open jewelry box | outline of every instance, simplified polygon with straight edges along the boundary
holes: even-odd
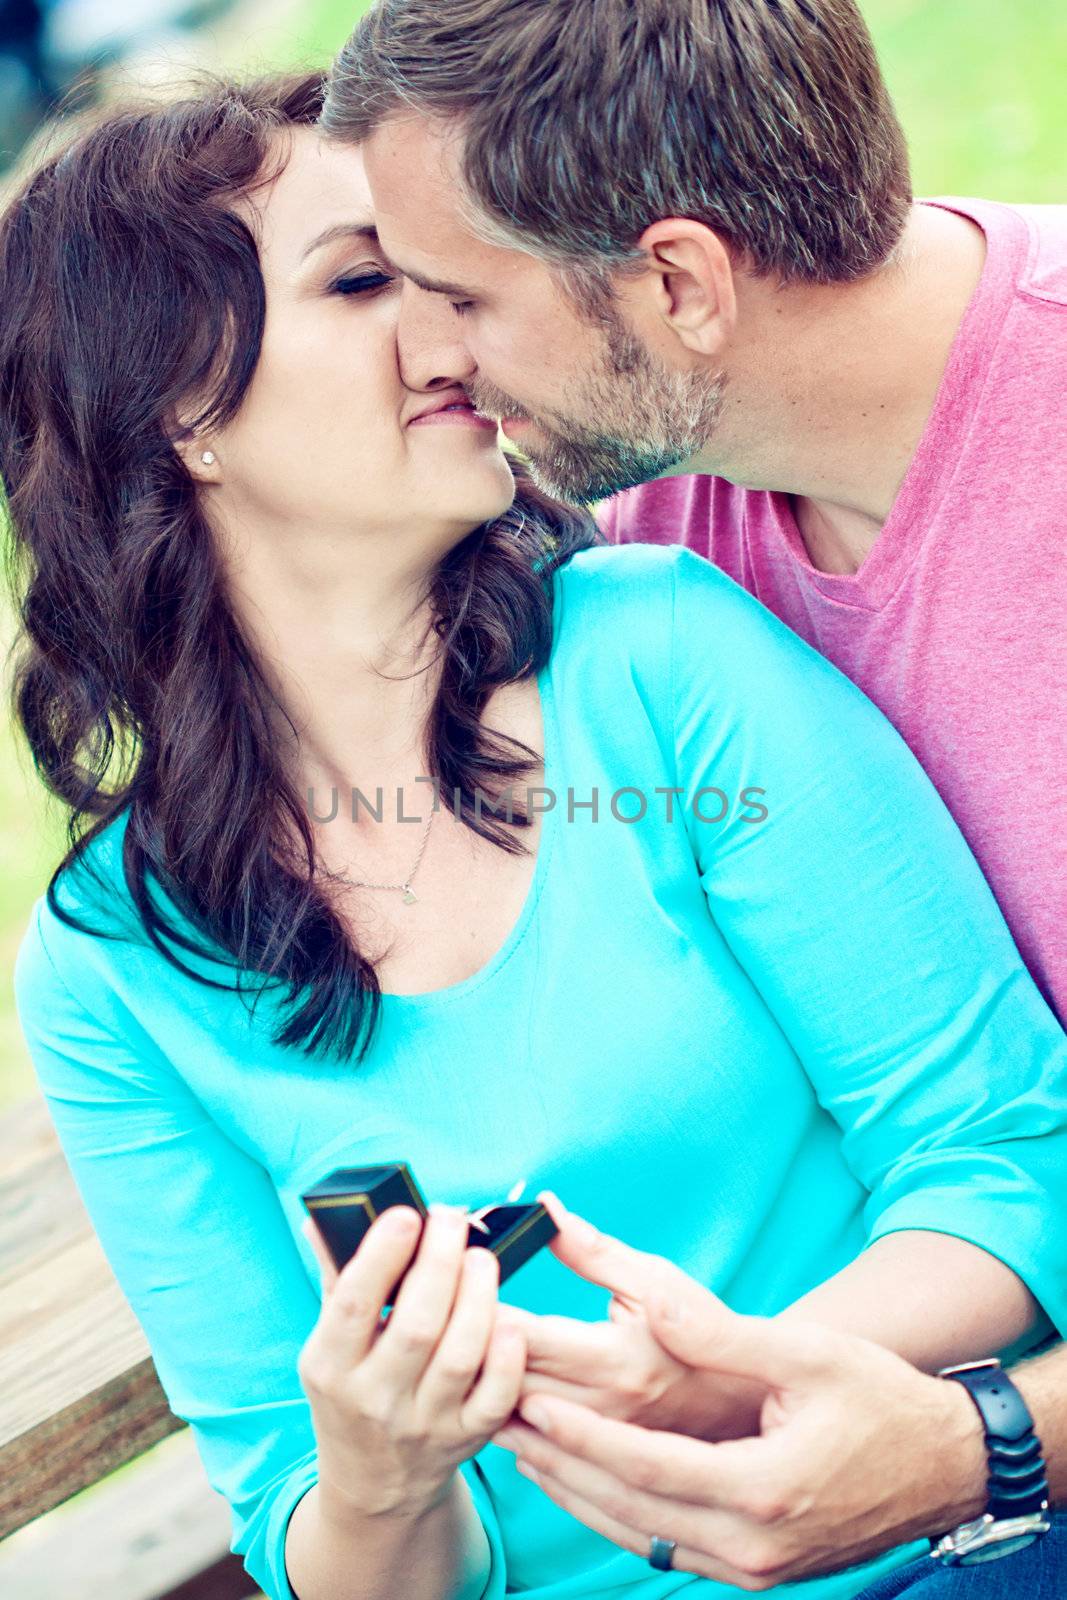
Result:
[[[372,1166],[335,1169],[300,1196],[318,1228],[339,1272],[354,1253],[375,1219],[392,1205],[412,1206],[424,1219],[428,1214],[428,1206],[407,1163],[400,1162]],[[490,1249],[500,1263],[500,1283],[509,1277],[558,1233],[557,1228],[542,1203],[523,1203],[510,1196],[507,1200],[468,1211],[468,1244]],[[397,1281],[384,1305],[392,1305],[403,1278]]]

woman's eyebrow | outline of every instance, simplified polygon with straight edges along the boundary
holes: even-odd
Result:
[[[313,251],[339,238],[350,237],[362,238],[380,250],[377,229],[371,221],[338,223],[330,226],[314,237],[305,248],[300,259],[302,263]]]

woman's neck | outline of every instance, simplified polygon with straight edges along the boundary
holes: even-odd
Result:
[[[300,789],[364,788],[397,781],[397,773],[423,771],[425,732],[440,677],[439,646],[427,597],[437,559],[398,563],[394,536],[390,560],[378,539],[354,544],[323,538],[284,542],[258,536],[254,545],[229,556],[227,585],[230,605],[278,704],[277,726],[282,747],[289,749],[294,781]]]

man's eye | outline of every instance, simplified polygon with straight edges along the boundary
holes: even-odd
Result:
[[[473,308],[474,302],[470,300],[462,301],[450,301],[451,307],[458,316],[464,316]]]
[[[332,285],[333,291],[345,295],[354,295],[371,292],[395,281],[388,275],[376,271],[368,273],[338,278]]]

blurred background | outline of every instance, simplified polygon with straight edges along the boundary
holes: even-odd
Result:
[[[1067,9],[1061,0],[868,0],[862,4],[911,143],[917,194],[978,194],[1010,201],[1062,203],[1067,199],[1067,97],[1062,89],[1067,58]],[[130,84],[165,81],[192,63],[240,73],[275,66],[326,66],[367,0],[0,0],[0,202],[17,169],[19,152],[64,95],[75,105],[119,97]],[[11,966],[32,906],[62,853],[63,819],[49,804],[10,725],[6,709],[0,731],[0,1113],[35,1092],[35,1079],[20,1035],[11,990]],[[14,630],[6,597],[0,597],[0,639],[6,652]],[[61,1518],[102,1488],[96,1485],[43,1519]],[[120,1470],[129,1475],[144,1471],[144,1458]],[[170,1438],[149,1455],[176,1447]]]

